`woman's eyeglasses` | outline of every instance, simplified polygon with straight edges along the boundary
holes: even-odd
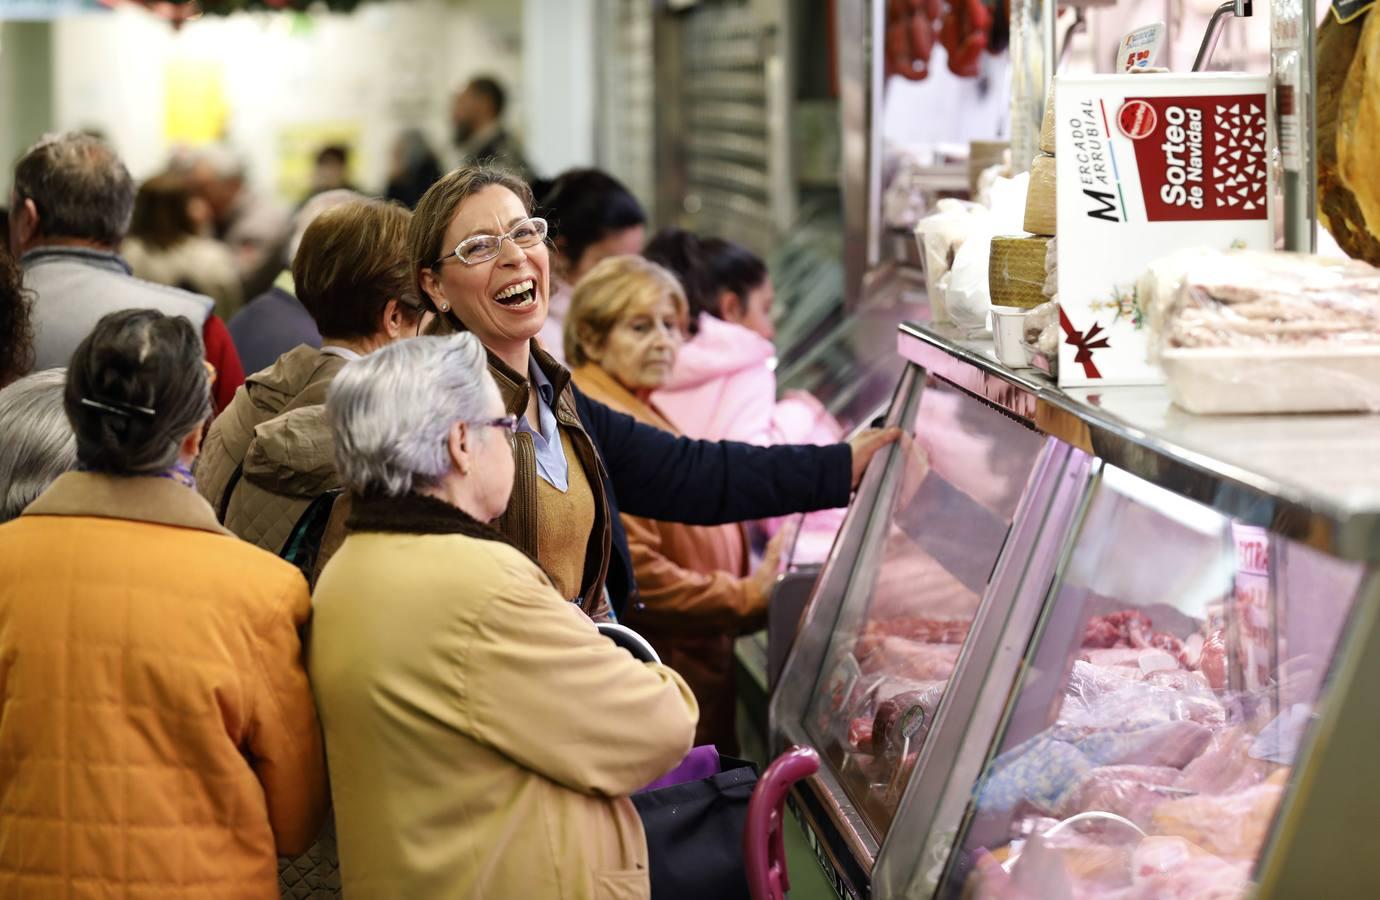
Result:
[[[441,265],[453,256],[466,265],[473,265],[493,259],[499,255],[504,240],[510,240],[520,248],[530,248],[546,240],[548,229],[546,219],[532,217],[524,220],[516,225],[504,235],[475,235],[459,243],[451,253],[438,259],[434,265]]]
[[[476,420],[471,421],[467,420],[465,424],[478,428],[487,427],[494,427],[503,429],[509,432],[509,434],[516,434],[519,429],[519,421],[517,416],[513,415],[508,415],[501,417],[492,419]]]

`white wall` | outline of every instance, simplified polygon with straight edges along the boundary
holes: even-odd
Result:
[[[66,18],[54,24],[54,125],[60,128],[98,127],[107,133],[138,179],[161,170],[173,148],[164,136],[165,76],[169,63],[182,58],[220,64],[229,108],[226,138],[247,158],[255,185],[273,191],[279,174],[279,140],[284,128],[299,123],[359,123],[361,138],[355,163],[362,189],[381,190],[387,176],[392,141],[403,126],[424,127],[445,164],[450,164],[449,103],[454,89],[475,73],[491,73],[512,88],[511,121],[522,122],[521,4],[516,2],[423,0],[392,0],[386,3],[364,3],[351,15],[257,13],[205,18],[186,24],[180,32],[143,10],[123,6],[112,14]]]
[[[598,73],[595,57],[595,0],[529,0],[524,5],[523,28],[523,80],[527,88],[526,135],[528,159],[539,174],[551,177],[574,166],[592,166],[595,161],[595,95]]]

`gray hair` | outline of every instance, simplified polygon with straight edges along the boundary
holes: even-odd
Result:
[[[45,135],[25,153],[15,167],[13,188],[18,201],[32,200],[37,210],[39,233],[48,238],[81,238],[112,246],[119,245],[129,228],[135,199],[134,183],[126,167],[111,147],[102,141],[86,134],[71,132]]]
[[[21,379],[0,390],[0,434],[7,436],[0,443],[0,523],[14,519],[60,475],[74,468],[77,462],[75,436],[64,411],[63,401],[67,370],[59,368],[39,372]]]
[[[222,180],[244,179],[246,172],[246,166],[242,157],[232,148],[223,144],[213,144],[195,150],[187,159],[188,168],[202,166],[216,178]]]
[[[485,416],[485,408],[499,392],[488,371],[486,351],[478,338],[468,332],[441,337],[417,337],[393,343],[345,366],[332,383],[325,406],[332,431],[337,472],[343,484],[356,494],[399,497],[439,482],[451,468],[446,436],[457,421],[472,421]]]

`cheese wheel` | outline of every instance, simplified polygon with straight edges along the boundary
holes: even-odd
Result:
[[[1003,169],[1008,170],[1007,155],[1009,151],[1009,141],[970,141],[968,171],[971,193],[975,197],[980,193],[980,180],[982,173],[992,166],[1006,164]],[[1011,173],[1005,171],[1006,176]]]
[[[1054,86],[1052,81],[1045,104],[1040,137],[1039,148],[1043,153],[1052,155],[1056,152]]]
[[[1056,235],[1056,182],[1055,157],[1042,155],[1032,161],[1024,224],[1025,230],[1036,235]]]
[[[1045,302],[1046,260],[1047,246],[1052,239],[1045,236],[997,236],[992,239],[989,260],[989,285],[992,305],[1031,309]]]

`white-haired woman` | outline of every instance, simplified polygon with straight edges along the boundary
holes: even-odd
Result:
[[[325,730],[345,897],[649,897],[646,837],[628,795],[677,765],[690,748],[697,715],[696,701],[680,677],[664,666],[640,663],[602,637],[578,607],[566,601],[534,560],[488,523],[505,511],[514,481],[513,416],[507,415],[481,342],[471,334],[403,340],[347,365],[334,380],[327,403],[339,476],[353,496],[349,536],[322,573],[315,596],[309,667]]]
[[[59,368],[32,374],[0,389],[0,434],[6,436],[0,442],[0,524],[16,517],[58,477],[76,466],[76,446],[74,433],[65,412],[63,402],[67,369]]]

